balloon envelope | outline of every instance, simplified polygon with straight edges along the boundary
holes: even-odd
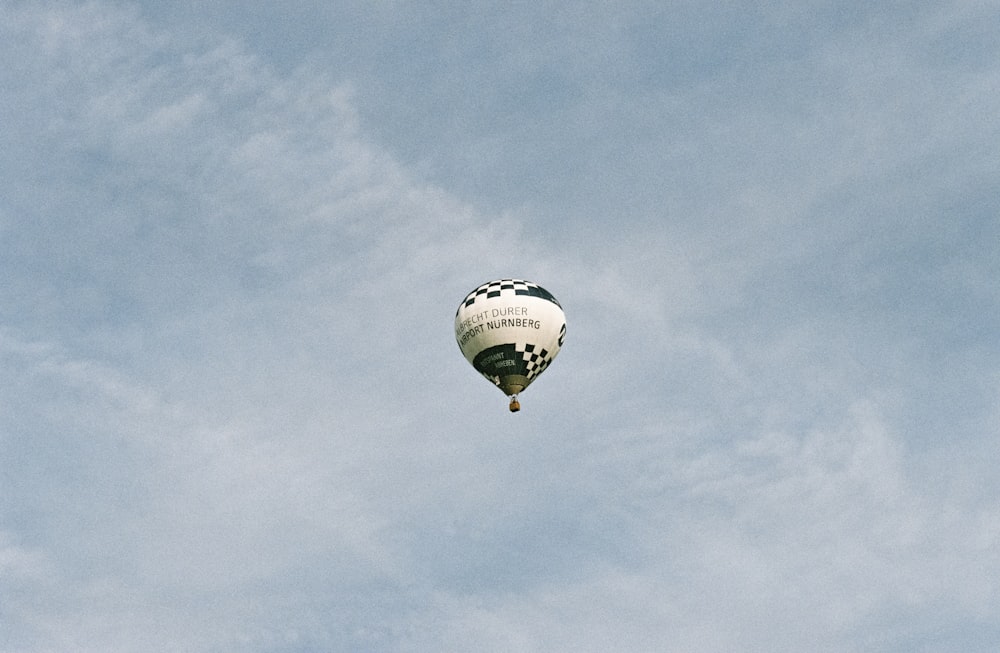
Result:
[[[565,315],[554,296],[533,282],[517,279],[500,279],[483,284],[467,295],[458,308],[455,318],[455,333],[458,344],[464,356],[482,375],[508,395],[515,395],[527,388],[548,366],[559,352],[564,340],[566,329]]]

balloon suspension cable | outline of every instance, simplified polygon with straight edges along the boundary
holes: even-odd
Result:
[[[518,412],[520,409],[520,405],[517,398],[516,394],[511,396],[509,408],[510,412]]]

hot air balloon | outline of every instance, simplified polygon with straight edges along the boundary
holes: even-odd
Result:
[[[517,279],[500,279],[483,284],[468,294],[459,306],[455,318],[455,336],[463,355],[483,376],[510,397],[510,412],[519,411],[518,394],[524,390],[545,370],[560,351],[566,332],[565,316],[559,303],[552,294],[533,282]]]

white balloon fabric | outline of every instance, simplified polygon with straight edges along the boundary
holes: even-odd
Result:
[[[482,375],[512,398],[511,411],[517,411],[516,395],[530,385],[548,366],[559,352],[564,340],[566,329],[565,315],[559,303],[553,295],[533,282],[517,279],[500,279],[483,284],[467,295],[458,308],[455,319],[455,333],[458,344],[464,356]]]

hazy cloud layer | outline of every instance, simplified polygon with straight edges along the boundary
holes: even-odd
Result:
[[[0,14],[0,242],[0,651],[878,650],[993,651],[1000,642],[1000,446],[1000,312],[996,180],[1000,175],[1000,83],[993,4],[959,2],[913,11],[822,3],[759,12],[696,3],[566,7],[557,3],[481,11],[352,2],[241,11],[237,4],[149,6],[96,2],[9,4]],[[556,294],[568,312],[568,343],[556,363],[523,397],[519,415],[461,359],[450,328],[456,305],[470,288],[501,275],[534,279]]]

